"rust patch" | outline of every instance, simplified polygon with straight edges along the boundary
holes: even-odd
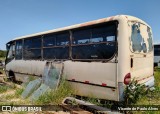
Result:
[[[99,23],[102,23],[107,21],[107,19],[105,18],[101,19],[100,19],[95,22]]]
[[[87,22],[83,24],[80,24],[80,28],[81,27],[92,25],[97,23],[94,21],[90,22]]]
[[[110,17],[112,18],[105,18],[93,21],[84,23],[79,25],[79,27],[82,27],[92,25],[101,23],[113,20],[114,16]]]
[[[112,21],[114,18],[114,16],[113,16],[109,18],[109,21]]]

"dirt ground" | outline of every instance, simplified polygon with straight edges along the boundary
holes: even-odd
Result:
[[[27,99],[23,99],[20,94],[18,97],[16,94],[17,94],[17,90],[20,89],[22,89],[22,86],[18,84],[13,83],[8,81],[6,81],[6,77],[2,69],[0,71],[0,88],[1,86],[0,91],[0,104],[1,106],[10,105],[34,105]],[[23,112],[7,111],[2,111],[4,112],[0,112],[2,114],[70,114],[69,112],[59,111],[60,112],[50,111],[34,112]],[[4,88],[8,88],[6,90],[2,89]]]

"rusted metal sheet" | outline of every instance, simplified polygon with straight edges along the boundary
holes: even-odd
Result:
[[[116,111],[110,111],[112,110],[105,107],[98,106],[89,102],[77,99],[73,97],[67,97],[62,101],[62,105],[61,106],[65,109],[71,112],[71,113],[84,114],[96,114],[94,113],[99,114],[122,114]],[[75,107],[72,103],[75,102],[73,103],[77,104],[77,106],[75,104]],[[78,105],[80,107],[77,107]]]

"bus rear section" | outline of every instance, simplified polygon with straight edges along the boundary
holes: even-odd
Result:
[[[154,86],[154,79],[153,62],[153,48],[152,37],[152,33],[151,28],[143,23],[139,22],[130,22],[130,34],[131,32],[130,39],[130,52],[131,50],[130,57],[130,73],[131,79],[134,79],[138,81],[138,83],[144,84],[146,87],[150,88]]]

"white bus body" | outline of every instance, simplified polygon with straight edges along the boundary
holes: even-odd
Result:
[[[154,44],[154,66],[156,66],[160,67],[160,44]]]
[[[132,16],[122,15],[118,15],[111,17],[75,25],[53,30],[48,31],[25,36],[17,38],[11,41],[7,44],[8,48],[8,54],[6,62],[6,72],[7,76],[14,76],[16,80],[23,81],[29,75],[39,76],[43,76],[44,70],[46,66],[46,62],[56,65],[60,64],[63,68],[63,75],[67,81],[71,84],[73,88],[77,90],[76,93],[77,95],[86,96],[92,96],[97,98],[110,100],[117,101],[123,101],[123,92],[125,87],[129,82],[130,79],[136,79],[140,83],[144,83],[148,87],[154,86],[153,65],[153,52],[152,37],[152,33],[151,29],[149,25],[143,21],[137,18]],[[53,44],[51,40],[46,40],[47,34],[57,34],[64,31],[68,31],[69,35],[69,42],[61,41],[60,43],[65,45],[64,49],[68,50],[66,55],[66,51],[59,50],[55,52],[58,47],[59,43],[57,43],[59,39],[54,40]],[[31,38],[35,39],[40,36],[43,43],[38,49],[38,43],[30,49],[29,53],[25,51],[30,47],[27,39]],[[34,53],[36,57],[28,60],[28,56],[30,56]],[[54,50],[55,51],[51,50],[53,45]],[[104,25],[109,27],[103,28]],[[60,53],[63,55],[56,55]],[[106,32],[101,32],[103,30]],[[81,30],[83,31],[81,34]],[[89,34],[88,36],[85,34]],[[57,39],[58,35],[56,35]]]

